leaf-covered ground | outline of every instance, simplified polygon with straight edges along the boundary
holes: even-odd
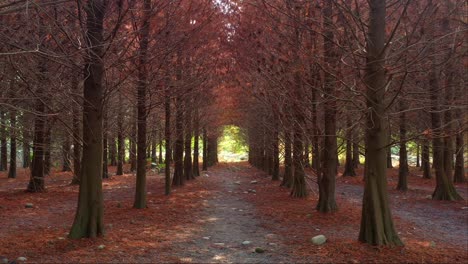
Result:
[[[76,206],[78,186],[69,186],[71,177],[70,173],[55,172],[47,178],[47,192],[34,194],[24,192],[28,179],[26,171],[19,170],[18,179],[7,179],[5,173],[0,173],[0,256],[13,260],[19,257],[26,257],[28,262],[231,262],[346,262],[350,263],[371,262],[418,262],[467,263],[468,229],[466,201],[456,202],[437,202],[426,198],[432,192],[435,180],[421,179],[419,169],[413,169],[409,182],[410,191],[404,193],[394,190],[397,178],[396,170],[389,170],[389,187],[395,224],[406,246],[392,248],[374,247],[357,242],[361,209],[362,177],[337,177],[337,200],[340,211],[330,214],[319,214],[314,209],[317,199],[316,189],[307,199],[293,199],[288,196],[289,191],[270,179],[267,175],[242,163],[220,165],[180,188],[174,189],[170,197],[163,196],[163,175],[149,174],[148,179],[148,209],[140,210],[132,209],[135,176],[131,174],[104,179],[105,218],[107,235],[103,238],[72,240],[65,238],[73,220]],[[327,236],[328,240],[323,246],[315,246],[310,241],[311,237],[321,234]],[[468,198],[467,184],[456,185],[463,198]],[[34,208],[25,208],[25,203],[34,203]],[[254,253],[256,248],[264,249],[265,253]]]

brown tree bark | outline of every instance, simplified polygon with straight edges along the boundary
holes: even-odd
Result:
[[[193,174],[195,177],[200,176],[199,165],[199,140],[200,136],[199,119],[200,119],[199,115],[198,106],[195,106],[193,122],[194,128],[194,154],[192,167],[193,169]]]
[[[0,171],[7,171],[8,164],[7,147],[7,142],[6,121],[6,115],[5,111],[0,110]]]
[[[103,209],[104,209],[102,190],[102,155],[103,151],[102,140],[103,135],[102,130],[102,104],[104,89],[102,82],[104,70],[103,57],[103,26],[105,11],[108,1],[104,0],[89,0],[85,8],[87,16],[86,24],[87,30],[86,34],[87,46],[88,51],[85,58],[85,72],[83,104],[83,143],[82,172],[79,191],[78,205],[74,221],[69,234],[70,238],[94,237],[104,235]]]
[[[338,208],[336,203],[335,192],[336,177],[338,164],[337,151],[336,124],[336,114],[337,108],[335,96],[334,78],[327,69],[324,73],[324,130],[325,134],[324,141],[324,152],[323,159],[322,176],[318,182],[320,186],[319,189],[319,200],[317,206],[317,210],[324,213],[337,211]],[[324,26],[324,42],[323,44],[325,64],[329,65],[333,65],[336,57],[333,49],[334,43],[334,36],[332,27],[333,21],[332,15],[333,13],[333,1],[326,1],[323,12]]]
[[[293,166],[292,161],[291,136],[291,132],[285,129],[284,134],[284,146],[285,150],[284,157],[284,172],[282,181],[281,186],[286,186],[284,187],[290,188],[292,187],[293,179]]]
[[[138,130],[137,135],[137,165],[135,198],[133,207],[135,208],[142,209],[147,207],[146,202],[146,154],[147,144],[146,139],[147,135],[147,115],[146,98],[148,78],[148,54],[149,36],[151,28],[151,24],[150,22],[152,11],[151,0],[143,0],[143,22],[140,31],[139,55],[138,60],[139,60],[138,69],[137,100],[137,126]]]
[[[407,138],[406,140],[406,135],[407,131],[406,126],[407,121],[406,116],[405,110],[406,110],[403,106],[403,102],[400,102],[400,106],[402,106],[400,109],[401,112],[399,117],[400,121],[400,139],[399,162],[399,174],[398,179],[397,190],[404,191],[408,191],[408,175],[409,171],[408,166],[408,160],[406,144]]]
[[[171,105],[170,86],[165,87],[164,97],[165,117],[165,195],[169,195],[171,191],[171,152],[172,154],[171,145],[171,124],[170,120],[171,116]],[[160,148],[160,152],[162,143],[161,141]],[[160,154],[161,157],[161,151]]]
[[[208,169],[208,149],[207,142],[208,140],[206,128],[203,128],[202,147],[202,171],[207,171]]]
[[[73,138],[73,176],[71,184],[79,184],[81,176],[81,155],[82,145],[80,131],[81,131],[80,126],[80,117],[79,119],[80,111],[79,107],[76,102],[72,107],[72,126],[73,130],[72,134]],[[77,77],[73,77],[71,81],[72,85],[72,89],[78,94],[80,94],[78,91],[79,89]]]
[[[71,148],[70,144],[69,135],[67,134],[68,135],[64,135],[64,138],[62,144],[62,172],[71,171],[71,161],[70,156]]]
[[[175,107],[176,112],[175,129],[176,136],[174,150],[174,172],[172,181],[172,185],[177,186],[183,185],[185,180],[184,173],[183,158],[184,150],[184,146],[183,123],[184,121],[182,100],[179,95],[176,99]]]
[[[430,156],[430,152],[429,141],[426,139],[424,139],[422,145],[422,153],[421,157],[423,174],[423,178],[427,179],[431,179],[432,178],[431,173]]]
[[[16,122],[16,111],[11,109],[10,114],[10,164],[8,172],[8,178],[16,178],[16,166],[17,152],[17,148],[16,129],[17,131]]]
[[[346,143],[346,153],[345,168],[343,174],[343,176],[356,176],[354,163],[352,150],[353,144],[352,140],[353,140],[354,129],[352,127],[351,120],[349,116],[347,116],[347,122]]]
[[[194,179],[194,177],[192,167],[192,155],[191,151],[192,133],[192,111],[191,106],[192,108],[191,102],[193,101],[189,98],[186,98],[185,101],[185,129],[184,137],[185,135],[184,146],[184,175],[186,180],[190,180]]]
[[[103,155],[102,164],[103,171],[102,172],[102,179],[109,178],[108,167],[108,134],[109,136],[108,127],[108,121],[107,106],[108,105],[104,106],[103,115],[103,152],[102,157]]]
[[[29,192],[41,192],[45,190],[44,177],[44,156],[45,134],[45,106],[43,101],[44,97],[44,85],[46,84],[45,79],[47,72],[46,59],[41,59],[38,66],[40,75],[40,83],[35,92],[36,97],[34,110],[37,114],[34,120],[33,145],[33,153],[31,165],[31,171],[30,180],[26,190]]]
[[[366,143],[365,182],[359,238],[359,241],[374,245],[403,245],[394,227],[388,200],[388,196],[386,174],[386,149],[385,147],[388,143],[388,127],[385,123],[385,105],[384,100],[386,83],[384,65],[385,62],[384,57],[386,17],[386,0],[369,0],[370,9],[367,40],[366,77],[365,75],[367,106],[368,110],[366,120]]]
[[[123,128],[123,111],[122,107],[118,107],[117,128],[117,164],[116,175],[123,175],[123,165],[125,161],[125,142]],[[118,91],[119,106],[123,104],[122,91]]]

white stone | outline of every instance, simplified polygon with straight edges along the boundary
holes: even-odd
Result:
[[[313,237],[311,240],[313,244],[317,245],[321,245],[325,243],[327,239],[324,235],[320,235]]]
[[[105,248],[105,245],[102,244],[98,246],[98,250],[99,249],[101,250]]]
[[[18,256],[17,261],[27,261],[27,258],[25,257],[19,257]]]
[[[209,237],[203,237],[203,239],[208,240],[211,238]]]
[[[257,184],[259,182],[255,180],[254,180],[249,183],[253,184]]]
[[[249,241],[245,240],[247,241],[243,241],[242,244],[243,245],[249,245],[253,242]]]

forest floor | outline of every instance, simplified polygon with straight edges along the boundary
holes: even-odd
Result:
[[[135,180],[134,175],[114,176],[103,181],[105,209],[106,236],[102,238],[73,240],[66,237],[72,223],[76,207],[78,186],[70,186],[71,173],[54,172],[46,178],[47,192],[34,194],[24,192],[28,181],[27,171],[19,170],[18,179],[7,179],[5,173],[0,173],[0,261],[5,257],[12,260],[22,257],[28,258],[25,262],[113,262],[130,263],[139,262],[236,263],[327,262],[339,263],[382,262],[415,262],[468,263],[468,184],[458,184],[456,188],[466,201],[454,202],[431,201],[428,197],[434,188],[435,180],[422,179],[418,169],[412,168],[409,183],[410,190],[406,192],[396,191],[397,169],[389,169],[388,175],[390,198],[395,225],[406,247],[375,247],[356,242],[359,230],[363,186],[362,177],[338,177],[336,194],[339,212],[323,215],[314,210],[318,197],[315,184],[310,182],[313,189],[307,199],[293,199],[288,196],[290,190],[278,186],[280,182],[272,182],[269,176],[243,163],[220,164],[182,187],[173,189],[173,194],[168,197],[164,196],[163,175],[148,174],[148,208],[143,210],[132,209]],[[317,246],[310,242],[311,237],[324,234],[328,240],[324,245]],[[34,208],[25,208],[25,203],[32,203]],[[264,253],[255,253],[256,248],[263,249]]]

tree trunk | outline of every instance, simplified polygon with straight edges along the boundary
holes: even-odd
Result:
[[[324,143],[324,150],[322,176],[319,182],[319,199],[317,207],[317,210],[324,213],[337,211],[337,207],[335,195],[335,187],[338,162],[336,130],[336,113],[337,109],[335,96],[334,79],[332,75],[327,70],[324,73],[324,130],[325,134]],[[333,44],[334,37],[332,27],[333,21],[332,17],[333,9],[333,3],[330,1],[326,1],[323,13],[325,26],[324,39],[324,51],[325,63],[328,65],[333,65],[335,56],[333,49],[334,42]]]
[[[432,71],[429,75],[429,88],[431,107],[430,111],[432,131],[431,131],[433,151],[433,162],[436,178],[436,187],[432,195],[432,200],[462,200],[462,197],[457,192],[447,173],[449,169],[451,173],[451,168],[445,168],[444,151],[446,148],[442,139],[444,133],[442,126],[441,113],[440,115],[441,109],[439,104],[440,90],[436,68],[438,67],[434,57],[432,57]],[[429,55],[434,51],[433,44],[432,42],[428,44],[429,46]],[[436,8],[432,2],[430,2],[430,7]]]
[[[183,116],[183,109],[182,100],[179,96],[176,100],[176,116],[175,125],[176,139],[174,148],[174,161],[175,165],[173,178],[172,185],[177,186],[183,185],[185,180],[184,175],[184,166],[183,162],[184,148],[183,121],[184,123]]]
[[[63,136],[66,137],[63,139],[62,148],[62,172],[71,171],[70,151],[70,143],[69,136],[68,134]]]
[[[426,139],[423,140],[422,151],[422,155],[421,155],[423,174],[423,178],[427,179],[431,179],[432,178],[431,173],[430,158],[430,154],[429,141]]]
[[[291,137],[291,133],[285,129],[284,134],[285,153],[284,156],[284,168],[285,166],[283,178],[281,185],[282,186],[284,186],[288,188],[292,187],[293,179],[293,167],[292,160]]]
[[[43,102],[44,92],[44,87],[46,84],[44,77],[47,73],[46,59],[41,59],[38,66],[41,78],[41,82],[38,86],[35,95],[36,93],[37,98],[35,102],[35,111],[37,114],[34,121],[33,148],[33,153],[31,165],[31,174],[29,183],[27,187],[27,192],[41,192],[45,190],[44,177],[44,155],[45,133],[45,106]],[[2,149],[2,154],[4,153]]]
[[[109,178],[108,167],[108,123],[107,106],[104,106],[103,121],[103,155],[102,164],[103,162],[102,168],[103,166],[102,178]]]
[[[104,91],[102,83],[104,68],[102,57],[103,51],[103,24],[104,14],[107,3],[105,0],[89,0],[86,8],[87,18],[87,30],[86,35],[88,50],[86,58],[84,87],[83,108],[83,143],[82,172],[80,184],[78,205],[73,225],[69,234],[69,238],[96,237],[104,234],[103,210],[104,208],[102,190],[102,156],[103,150],[102,135],[102,123],[103,119],[102,106],[103,95]]]
[[[391,136],[391,127],[392,126],[388,125],[389,129],[388,130],[388,135],[387,144],[388,146],[386,147],[387,153],[386,151],[387,157],[387,168],[393,168],[392,157],[391,148],[393,147],[390,145],[392,141]]]
[[[399,175],[398,179],[397,190],[406,191],[408,190],[408,171],[409,173],[408,165],[408,161],[406,143],[406,121],[407,123],[406,117],[405,110],[403,107],[399,110],[403,111],[400,114],[400,140],[399,163]],[[403,104],[403,102],[400,102],[401,107]]]
[[[353,141],[352,143],[354,131],[353,130],[350,117],[348,115],[347,117],[347,122],[346,143],[346,155],[345,168],[343,174],[343,176],[356,176],[354,163],[352,149]]]
[[[0,153],[1,151],[0,158],[0,171],[7,171],[8,163],[7,149],[7,145],[6,118],[6,113],[0,110]]]
[[[416,167],[420,167],[421,166],[420,162],[421,164],[420,159],[420,149],[421,147],[418,141],[416,144]]]
[[[208,167],[210,167],[215,165],[218,163],[218,159],[217,154],[218,154],[217,150],[218,142],[217,144],[218,137],[217,139],[216,135],[210,135],[212,136],[208,136],[208,144],[207,148],[208,162]]]
[[[386,80],[384,66],[385,27],[386,11],[386,0],[369,0],[370,9],[367,45],[366,76],[365,76],[367,104],[366,131],[366,139],[365,184],[363,199],[361,224],[360,225],[359,241],[374,245],[403,245],[394,227],[388,200],[388,196],[386,174],[386,148],[383,147],[388,144],[387,127],[383,118],[385,115],[385,101],[384,103]]]
[[[72,107],[72,124],[73,130],[72,134],[73,138],[73,178],[70,184],[79,184],[81,176],[81,153],[82,145],[81,147],[80,124],[80,109],[78,105],[77,105],[79,101],[77,97],[82,97],[80,96],[75,96],[77,101]],[[78,81],[76,77],[72,77],[71,84],[72,82],[72,88],[77,94],[81,94],[79,88]]]
[[[45,175],[49,175],[51,170],[52,164],[51,160],[52,136],[51,134],[52,130],[52,121],[50,117],[48,117],[46,122],[45,134],[44,149],[44,173]]]
[[[31,155],[30,151],[29,138],[26,136],[24,130],[23,132],[23,142],[22,146],[23,154],[23,168],[28,168],[30,165],[31,160],[30,153]]]
[[[110,166],[116,166],[117,164],[117,149],[115,136],[113,135],[116,135],[112,133],[110,138],[109,147],[109,154]]]
[[[8,172],[8,178],[16,178],[16,162],[17,153],[16,132],[17,129],[16,124],[16,114],[15,110],[11,110],[10,113],[10,164]]]
[[[293,181],[292,185],[292,189],[290,195],[293,197],[302,198],[307,196],[307,191],[305,179],[305,174],[303,164],[303,155],[302,134],[301,125],[295,125],[293,143],[293,152],[292,161],[294,172],[292,180]]]
[[[463,132],[461,132],[456,135],[456,161],[455,166],[454,181],[458,183],[462,183],[466,181],[464,167],[464,143]]]
[[[137,141],[137,107],[132,106],[131,127],[131,131],[129,141],[130,141],[129,148],[130,168],[130,172],[135,172],[137,168]]]
[[[159,142],[160,141],[161,135],[162,137],[160,130],[158,133],[158,139],[154,137],[151,137],[151,151],[150,155],[151,159],[151,167],[154,168],[154,165],[152,165],[158,161],[157,156],[157,152],[158,145],[157,143],[159,138]],[[159,164],[162,164],[162,162],[159,162]]]
[[[165,96],[164,100],[165,114],[165,195],[169,195],[171,191],[171,152],[172,154],[171,147],[171,124],[170,120],[171,116],[171,104],[170,87],[165,87]],[[160,157],[161,155],[161,149],[162,141],[160,147]]]
[[[202,169],[203,171],[207,171],[208,169],[208,153],[207,142],[208,138],[207,137],[207,133],[206,128],[203,128],[202,149]]]
[[[354,168],[358,168],[358,167],[360,164],[360,160],[359,141],[359,128],[358,126],[353,129],[353,164]]]
[[[151,25],[150,20],[152,13],[151,0],[144,0],[143,5],[143,20],[140,32],[140,38],[138,73],[137,96],[137,124],[138,128],[137,141],[137,165],[135,198],[133,208],[143,209],[147,207],[146,202],[146,154],[147,144],[146,140],[147,134],[147,120],[146,97],[148,81],[148,49],[150,29]]]
[[[273,159],[272,178],[273,181],[275,181],[279,180],[279,133],[278,129],[279,129],[277,124],[275,124],[275,127],[273,133],[273,140],[272,144],[273,152],[272,150]]]
[[[192,167],[192,155],[191,151],[192,133],[192,115],[191,104],[192,100],[188,97],[185,101],[185,130],[184,151],[185,155],[184,156],[184,175],[186,180],[190,180],[194,179],[194,177]]]
[[[117,164],[116,175],[123,175],[123,166],[125,158],[125,142],[123,132],[123,111],[122,107],[118,107],[117,128]],[[122,91],[118,91],[119,102],[119,106],[123,104]]]
[[[196,176],[200,176],[199,167],[199,139],[200,135],[199,122],[199,115],[198,108],[199,107],[195,106],[194,117],[193,121],[194,129],[194,150],[193,164],[192,166],[193,170],[193,174],[196,178]]]

